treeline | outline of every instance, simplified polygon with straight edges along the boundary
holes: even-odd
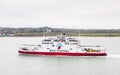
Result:
[[[107,34],[108,36],[112,36],[114,34],[119,34],[120,36],[120,29],[74,29],[60,28],[56,28],[46,27],[32,28],[4,28],[0,27],[0,34],[6,33],[9,34],[15,34],[12,36],[44,36],[42,35],[48,36],[52,36],[57,35],[63,33],[65,33],[69,36],[78,36],[80,34],[81,35],[85,35],[83,36],[88,35],[90,35],[95,34],[93,35],[97,34],[97,35],[101,34],[99,35],[103,34]]]

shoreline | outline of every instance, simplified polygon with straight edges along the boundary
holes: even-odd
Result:
[[[75,35],[67,35],[65,36],[72,37],[120,37],[120,34],[83,34],[77,35],[73,34]],[[39,35],[14,35],[12,36],[0,36],[1,37],[53,37],[57,35],[47,35],[43,36]]]

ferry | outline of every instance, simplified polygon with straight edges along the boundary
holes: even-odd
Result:
[[[81,41],[76,38],[72,37],[67,37],[65,36],[67,35],[64,34],[60,35],[55,38],[51,38],[43,39],[41,42],[41,44],[35,45],[23,44],[22,47],[19,48],[18,53],[26,54],[30,54],[45,55],[60,56],[105,56],[107,55],[106,50],[105,48],[98,45],[93,46],[89,45],[81,45]]]

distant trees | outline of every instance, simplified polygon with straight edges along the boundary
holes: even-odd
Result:
[[[60,28],[56,28],[46,27],[32,28],[2,28],[4,27],[0,28],[0,34],[3,33],[15,34],[13,35],[16,36],[44,36],[42,35],[50,36],[57,35],[63,33],[65,33],[69,36],[78,36],[80,32],[81,35],[82,34],[104,34],[102,33],[107,34],[109,34],[111,36],[112,33],[119,34],[120,34],[120,29],[74,29]]]

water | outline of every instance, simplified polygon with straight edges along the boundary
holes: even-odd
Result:
[[[38,44],[41,40],[43,38],[37,37],[0,37],[0,75],[119,75],[120,73],[120,67],[119,62],[120,64],[120,37],[80,37],[81,41],[82,44],[101,45],[107,47],[108,56],[98,57],[92,57],[86,56],[88,57],[83,57],[77,56],[79,57],[66,56],[68,57],[62,56],[50,56],[32,55],[23,55],[25,54],[20,55],[17,51],[21,44],[26,43],[34,44]]]

